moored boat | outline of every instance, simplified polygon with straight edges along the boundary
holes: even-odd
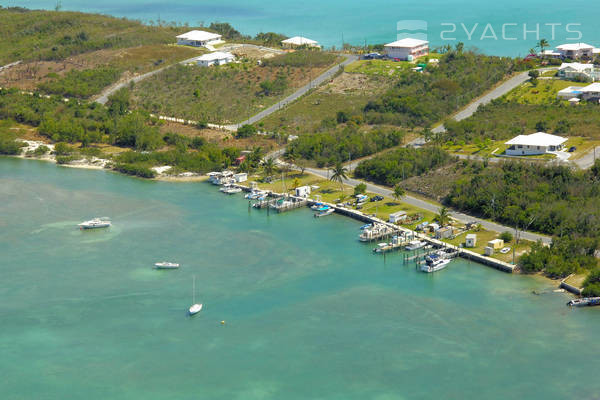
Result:
[[[154,264],[155,268],[160,269],[175,269],[179,268],[180,265],[177,263],[168,262],[164,261],[165,262],[158,262]]]
[[[94,219],[87,221],[85,221],[79,224],[78,225],[80,229],[94,229],[110,227],[112,225],[111,221],[107,218],[94,218]]]
[[[420,249],[426,246],[427,244],[425,241],[415,240],[413,241],[412,241],[406,246],[406,250],[408,251],[412,251]]]
[[[193,305],[189,307],[188,312],[190,316],[192,316],[198,313],[202,310],[204,304],[200,303],[195,303],[195,275],[193,278]]]
[[[445,268],[449,264],[451,260],[444,258],[438,254],[433,254],[425,257],[426,263],[420,267],[421,271],[428,273],[436,272],[441,270]]]
[[[315,218],[318,218],[330,215],[334,213],[335,211],[335,209],[333,208],[329,208],[328,206],[328,208],[315,214],[314,215]]]
[[[596,306],[600,305],[600,297],[589,297],[587,298],[582,298],[574,299],[570,300],[567,304],[567,306],[574,307],[592,306]]]

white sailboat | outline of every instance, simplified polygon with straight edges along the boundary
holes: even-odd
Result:
[[[201,303],[195,303],[195,275],[193,278],[193,304],[189,309],[189,316],[194,315],[198,313],[202,310],[203,304]]]

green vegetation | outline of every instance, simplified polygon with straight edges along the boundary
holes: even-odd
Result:
[[[349,125],[334,128],[330,131],[304,135],[290,143],[287,152],[307,160],[314,160],[319,167],[359,158],[376,153],[382,150],[399,145],[403,142],[404,133],[394,129],[384,129],[362,130],[357,125]]]
[[[540,80],[527,82],[512,91],[505,96],[505,100],[509,102],[513,102],[521,104],[552,104],[557,105],[566,102],[557,98],[557,94],[561,90],[571,86],[582,86],[584,85],[573,82],[555,79],[551,79],[549,80]]]
[[[87,98],[99,92],[105,87],[117,81],[121,73],[119,70],[112,68],[96,68],[98,69],[77,70],[73,70],[61,77],[56,76],[53,80],[43,83],[38,86],[40,90],[47,93],[70,97]]]
[[[478,137],[481,141],[487,138],[494,140],[501,140],[508,139],[520,134],[529,134],[540,130],[550,133],[568,135],[584,136],[594,138],[600,138],[600,115],[598,106],[591,104],[581,104],[576,107],[565,105],[526,105],[509,102],[502,100],[497,100],[485,106],[480,107],[472,117],[459,122],[449,120],[445,122],[446,132],[444,137],[456,143],[463,141],[467,143],[473,143]]]
[[[515,71],[517,66],[511,58],[492,57],[459,50],[451,50],[442,55],[437,66],[428,68],[425,73],[417,73],[409,70],[399,74],[398,83],[379,99],[368,103],[365,108],[368,123],[387,123],[406,126],[430,125],[459,109],[500,81],[507,75]]]
[[[336,55],[316,50],[297,50],[297,51],[276,56],[272,58],[263,61],[263,65],[274,67],[293,67],[297,68],[304,67],[324,67],[332,64],[336,61],[337,57]]]
[[[382,185],[394,186],[399,182],[409,177],[422,174],[430,170],[438,168],[452,162],[455,158],[450,155],[438,147],[426,147],[421,149],[407,148],[402,148],[385,153],[371,159],[365,160],[358,165],[354,172],[356,177],[366,179]]]
[[[377,75],[393,77],[398,77],[415,65],[409,62],[397,62],[390,60],[360,60],[355,62],[354,62],[345,68],[345,71],[349,73],[358,73],[368,75]]]
[[[15,141],[17,135],[13,132],[10,131],[8,127],[2,125],[0,128],[0,155],[17,155],[21,153],[24,143]]]
[[[145,80],[136,86],[133,92],[136,106],[149,112],[161,115],[222,124],[236,122],[250,117],[307,82],[312,74],[316,76],[318,72],[304,67],[260,66],[250,62],[244,62],[214,67],[184,66],[179,64]]]
[[[16,7],[0,8],[0,34],[2,41],[0,48],[0,66],[18,60],[28,61],[33,60],[62,60],[71,56],[91,51],[103,49],[133,47],[148,44],[160,44],[173,43],[174,36],[190,29],[182,26],[178,27],[170,25],[148,26],[136,21],[96,14],[73,12],[32,10]]]

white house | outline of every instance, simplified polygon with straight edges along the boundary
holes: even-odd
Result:
[[[302,186],[295,189],[295,196],[299,197],[303,197],[305,198],[309,196],[311,192],[311,187],[309,186]]]
[[[594,64],[574,63],[563,63],[559,68],[558,72],[558,76],[562,78],[572,80],[577,79],[590,80],[594,81],[595,80],[600,79],[600,70],[595,68]]]
[[[411,61],[416,58],[429,54],[429,42],[424,40],[406,38],[390,43],[389,43],[384,46],[387,56],[394,59]]]
[[[295,48],[305,46],[309,47],[320,48],[320,46],[317,41],[313,40],[304,37],[298,36],[297,36],[284,40],[281,42],[283,47],[288,48]]]
[[[600,101],[600,83],[594,83],[590,85],[579,89],[581,93],[581,98],[582,100],[591,101]]]
[[[228,52],[212,52],[214,53],[205,54],[195,59],[196,63],[200,66],[208,67],[214,65],[221,65],[229,63],[235,61],[235,56]]]
[[[177,36],[177,44],[183,45],[187,45],[191,46],[200,47],[212,44],[216,44],[221,43],[222,35],[210,32],[203,31],[197,30],[193,30],[186,33]]]
[[[514,156],[527,155],[538,155],[561,150],[567,139],[562,137],[541,132],[528,135],[520,135],[505,143],[508,147],[505,154]]]
[[[584,43],[575,43],[571,44],[564,44],[556,47],[557,52],[561,54],[561,57],[573,59],[577,59],[583,57],[587,57],[592,58],[593,56],[594,46]]]

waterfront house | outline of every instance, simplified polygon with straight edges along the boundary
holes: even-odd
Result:
[[[589,58],[593,57],[594,46],[584,43],[573,43],[569,44],[564,44],[556,47],[557,52],[560,53],[562,58],[577,59],[584,57]]]
[[[429,42],[424,40],[406,38],[390,43],[389,43],[384,46],[386,54],[389,58],[406,61],[412,61],[417,58],[429,54]]]
[[[214,53],[205,54],[195,59],[196,63],[200,66],[207,67],[215,65],[223,65],[234,61],[235,59],[234,55],[228,52],[212,52]]]
[[[508,147],[506,150],[506,155],[518,156],[523,155],[538,155],[562,150],[564,142],[568,140],[560,136],[553,135],[542,132],[538,132],[530,135],[520,135],[505,143]]]
[[[186,33],[177,36],[177,44],[197,47],[201,47],[221,43],[222,35],[210,32],[203,31],[199,30],[193,30]]]
[[[559,68],[558,73],[558,77],[565,79],[573,80],[590,81],[594,81],[600,79],[600,70],[595,68],[594,64],[574,63],[563,63]]]
[[[305,47],[320,48],[319,42],[300,36],[297,36],[281,41],[283,47],[286,48],[293,49],[291,48]]]
[[[477,235],[475,234],[467,234],[466,237],[465,247],[469,248],[473,248],[476,247],[477,239]]]
[[[600,101],[600,83],[597,82],[583,88],[579,89],[581,93],[581,98],[582,100],[598,102]]]
[[[403,222],[407,217],[407,213],[404,211],[399,211],[389,215],[389,222],[392,223],[396,223]]]

